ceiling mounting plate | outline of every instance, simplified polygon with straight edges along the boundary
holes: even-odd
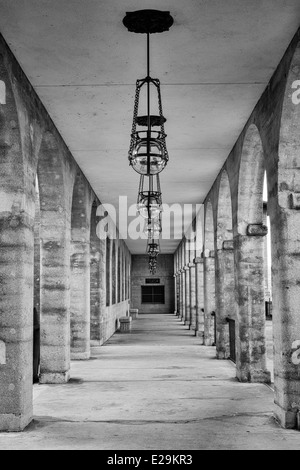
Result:
[[[174,20],[169,11],[149,10],[141,10],[133,12],[127,12],[125,17],[123,21],[124,26],[131,32],[141,34],[150,34],[161,33],[169,30],[174,22]]]

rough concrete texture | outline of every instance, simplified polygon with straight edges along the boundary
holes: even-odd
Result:
[[[84,363],[78,362],[72,364],[72,379],[69,384],[58,386],[45,385],[35,387],[34,422],[22,435],[0,435],[0,449],[113,449],[117,450],[150,449],[170,450],[227,449],[243,450],[250,449],[276,450],[285,449],[300,449],[300,434],[296,431],[287,431],[280,428],[273,419],[273,391],[264,384],[242,384],[235,379],[235,369],[230,361],[216,361],[213,348],[201,347],[197,338],[173,315],[143,315],[134,323],[132,334],[116,334],[105,347],[93,349],[92,360]]]
[[[186,309],[185,304],[186,306],[186,290],[185,275],[186,273],[184,269],[182,269],[181,272],[181,289],[180,304],[181,320],[184,321],[185,319]]]
[[[184,267],[185,273],[185,312],[184,321],[185,325],[189,325],[190,323],[190,316],[191,312],[190,305],[190,297],[191,299],[190,292],[190,268],[186,266]]]
[[[212,313],[216,311],[215,298],[215,259],[211,257],[205,257],[204,260],[204,344],[207,346],[211,346],[215,342],[214,319]]]
[[[237,321],[237,377],[242,381],[249,381],[270,383],[270,374],[266,368],[265,314],[264,285],[264,272],[263,247],[264,239],[261,237],[246,237],[241,235],[235,238],[236,252],[236,292],[238,308]]]
[[[196,268],[195,264],[191,263],[189,264],[190,276],[190,318],[189,329],[195,331],[196,329]]]
[[[216,290],[216,339],[217,355],[218,359],[228,359],[230,356],[230,349],[229,330],[227,318],[236,320],[235,295],[234,286],[235,288],[234,267],[234,256],[233,251],[221,249],[216,251],[216,264],[215,262],[216,270],[215,274],[216,276],[216,285],[219,287]]]
[[[70,309],[71,331],[71,359],[84,360],[90,358],[90,308],[91,302],[90,295],[91,273],[90,269],[91,255],[90,251],[91,237],[91,225],[92,205],[94,196],[84,177],[79,173],[76,177],[73,194],[71,225],[71,305]]]
[[[203,258],[195,258],[196,270],[196,327],[195,332],[197,337],[198,336],[200,340],[200,344],[204,344],[204,289],[203,266],[204,262]]]
[[[31,151],[31,142],[22,140],[18,123],[18,110],[12,83],[10,71],[6,68],[5,58],[0,54],[0,75],[6,86],[6,104],[0,106],[0,168],[1,178],[0,201],[0,274],[1,284],[0,307],[1,311],[0,320],[0,339],[5,356],[1,359],[0,372],[0,431],[7,429],[14,431],[22,430],[31,420],[32,410],[32,368],[33,292],[34,229],[35,194],[34,177],[34,158],[27,162],[27,172],[24,171],[22,148],[26,153]]]

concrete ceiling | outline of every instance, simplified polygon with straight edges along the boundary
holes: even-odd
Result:
[[[103,203],[114,203],[117,207],[119,196],[128,196],[128,205],[135,204],[138,188],[138,176],[128,165],[127,157],[131,127],[136,79],[146,76],[146,38],[128,32],[121,23],[126,12],[144,8],[169,10],[176,21],[170,32],[151,37],[152,63],[152,76],[161,80],[164,113],[168,120],[166,126],[170,163],[161,176],[164,203],[201,203],[204,199],[252,111],[299,26],[300,14],[300,0],[149,0],[0,0],[0,31],[10,46],[80,166]],[[133,253],[144,253],[145,241],[128,240],[127,244]],[[166,240],[162,242],[162,250],[167,253],[174,252],[179,240]],[[178,217],[174,223],[182,225]]]

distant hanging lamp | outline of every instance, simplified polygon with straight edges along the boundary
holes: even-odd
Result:
[[[160,214],[157,218],[152,219],[148,219],[146,222],[144,231],[147,236],[148,239],[159,239],[161,235],[162,230],[161,213]]]
[[[157,240],[149,240],[147,248],[147,252],[150,258],[150,259],[157,258],[160,252],[160,248],[159,241]]]
[[[141,10],[139,11],[127,13],[123,21],[126,28],[131,32],[142,34],[147,34],[147,77],[137,81],[133,120],[131,138],[129,153],[129,161],[134,170],[141,175],[145,176],[156,175],[163,171],[167,164],[169,159],[166,143],[166,136],[164,126],[166,120],[163,114],[160,85],[160,81],[150,77],[150,34],[160,33],[169,30],[174,21],[169,12],[164,12],[156,10]],[[139,110],[141,90],[146,85],[147,87],[147,115],[138,116]],[[151,90],[153,86],[157,96],[157,102],[158,114],[151,114]],[[137,131],[137,125],[145,129]],[[160,127],[159,131],[152,130],[155,127]]]
[[[138,193],[137,209],[138,213],[149,222],[159,218],[162,211],[162,196],[160,184],[159,175],[147,177],[141,176],[140,178],[139,195]]]

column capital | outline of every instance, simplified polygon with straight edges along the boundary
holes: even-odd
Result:
[[[198,257],[194,259],[194,263],[195,265],[198,264],[203,264],[204,260],[203,258]]]
[[[268,233],[268,227],[262,224],[249,224],[247,227],[247,235],[250,236],[266,236]]]
[[[183,271],[189,271],[189,266],[187,265],[186,266],[185,265],[183,269],[185,270]]]
[[[189,268],[194,268],[195,266],[194,262],[190,263],[188,265]]]

